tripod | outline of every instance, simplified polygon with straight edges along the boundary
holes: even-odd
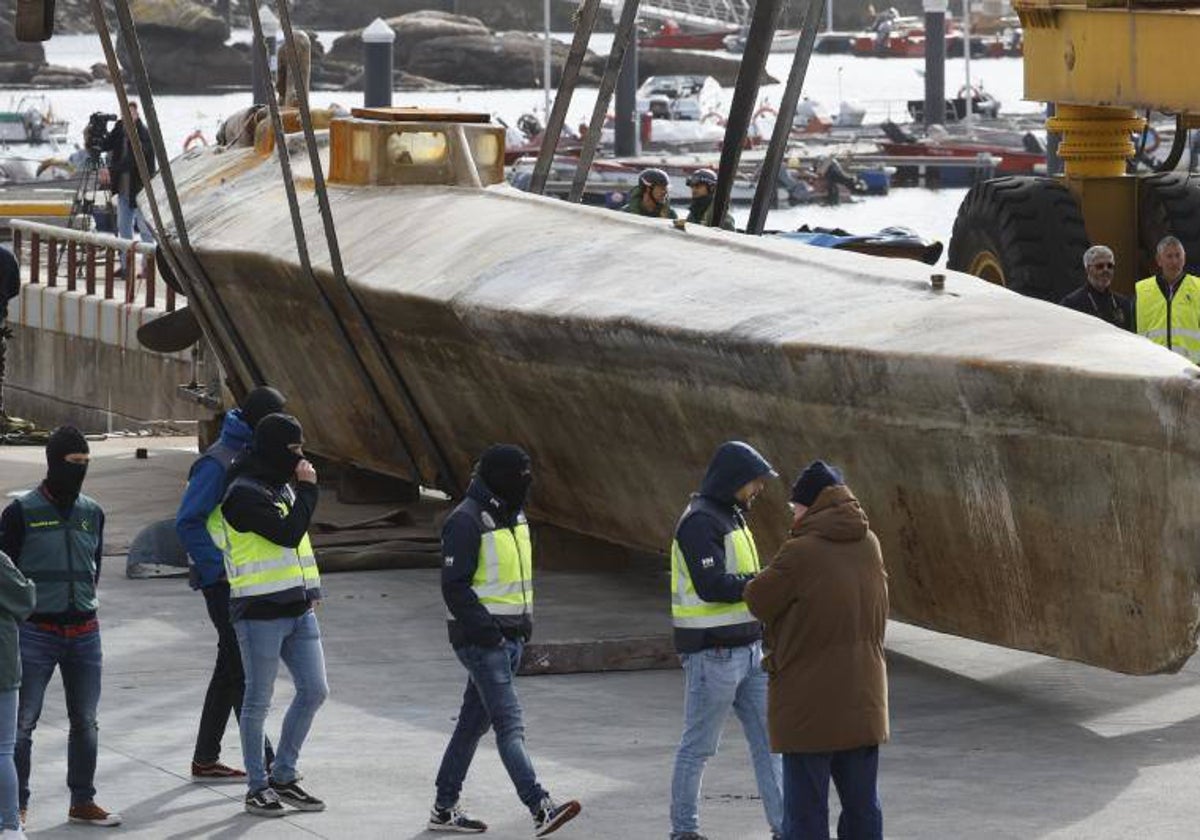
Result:
[[[74,194],[68,228],[82,230],[91,230],[95,227],[94,210],[97,192],[100,188],[100,151],[88,149],[88,154],[81,171],[81,178]]]

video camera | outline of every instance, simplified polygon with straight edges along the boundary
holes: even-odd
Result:
[[[98,155],[103,149],[104,142],[108,139],[110,132],[108,124],[117,120],[118,116],[114,114],[108,114],[100,112],[95,112],[90,115],[88,123],[84,130],[84,137],[85,147],[92,155]]]

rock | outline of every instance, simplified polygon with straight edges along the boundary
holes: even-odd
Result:
[[[133,0],[130,10],[140,36],[143,31],[158,29],[185,33],[201,41],[222,44],[230,37],[229,25],[208,7],[192,0]]]
[[[45,52],[42,43],[34,43],[20,42],[15,38],[13,23],[13,13],[16,3],[5,3],[3,12],[0,12],[0,63],[25,63],[36,67],[45,63]]]
[[[13,84],[28,84],[38,69],[39,65],[18,61],[0,61],[0,84],[6,85]]]
[[[415,47],[421,43],[434,38],[464,35],[491,35],[490,30],[480,19],[438,11],[426,10],[395,17],[384,21],[397,33],[394,45],[394,64],[398,69],[406,66]],[[329,53],[330,58],[362,64],[363,60],[362,28],[347,33],[336,39]]]
[[[322,29],[345,31],[368,25],[376,17],[387,19],[437,6],[446,9],[447,3],[428,0],[295,0],[293,15],[307,26]],[[542,26],[543,6],[542,0],[454,0],[453,6],[459,14],[474,16],[493,29],[540,30]],[[554,2],[551,9],[553,31],[570,31],[573,26],[574,4]],[[611,22],[611,16],[601,15],[600,24],[606,26]]]
[[[542,86],[543,39],[529,34],[511,32],[485,36],[477,35],[437,38],[417,44],[404,70],[450,84],[483,86],[501,88],[528,88]],[[568,45],[555,41],[552,47],[552,65],[554,69],[551,84],[555,84],[569,49]],[[598,83],[598,75],[586,64],[581,70],[579,84],[586,85]]]
[[[38,69],[31,79],[32,84],[43,87],[78,87],[89,86],[94,81],[90,70],[50,65],[44,65]]]
[[[106,63],[98,62],[91,66],[91,75],[94,80],[103,81],[111,83],[111,73]]]

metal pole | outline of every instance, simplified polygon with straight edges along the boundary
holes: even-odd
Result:
[[[628,45],[620,71],[616,91],[614,137],[614,152],[617,157],[631,157],[640,154],[640,122],[641,116],[637,108],[638,70],[638,47],[635,37]]]
[[[444,451],[434,436],[410,388],[372,325],[364,307],[346,278],[337,234],[328,197],[322,164],[316,141],[307,91],[297,87],[297,104],[313,177],[313,188],[321,215],[333,275],[345,294],[361,329],[372,352],[382,367],[387,381],[398,395],[438,473],[435,480],[441,488],[457,496],[465,489]],[[275,0],[288,49],[291,71],[298,79],[299,61],[294,45],[295,37],[286,0]],[[370,384],[382,403],[397,433],[417,481],[422,481],[420,469],[401,431],[402,425],[372,379]],[[283,130],[277,109],[272,119],[276,123],[277,135]],[[303,229],[301,224],[296,227],[297,237],[303,241]],[[294,216],[294,225],[299,216],[298,200]],[[293,184],[290,189],[291,197],[295,201],[295,192]]]
[[[544,113],[548,121],[551,108],[551,90],[552,50],[550,30],[551,7],[550,0],[544,0],[543,8],[544,18],[543,78],[544,106]]]
[[[613,93],[626,48],[634,32],[639,4],[639,0],[626,0],[622,6],[613,43],[605,67],[593,112],[569,195],[570,202],[580,202],[603,127],[604,121]]]
[[[971,56],[970,0],[961,0],[962,4],[964,47],[964,65],[966,96],[966,104],[964,120],[969,130],[973,120],[973,97],[970,68]]]
[[[191,247],[168,156],[162,136],[156,108],[134,23],[126,0],[114,0],[118,21],[142,104],[155,153],[159,163],[159,173],[171,212],[179,244],[180,254],[165,245],[166,229],[140,142],[130,145],[146,191],[163,255],[181,283],[197,318],[212,338],[222,367],[231,379],[230,386],[238,400],[255,385],[263,383],[261,372],[233,324],[225,307]],[[121,65],[117,57],[100,0],[91,0],[94,25],[99,36],[124,119],[129,120],[129,108]]]
[[[924,123],[926,127],[944,122],[945,117],[945,15],[947,8],[947,0],[924,0],[925,24],[926,37],[925,46],[925,88]]]
[[[530,191],[537,194],[543,194],[553,159],[583,62],[586,56],[588,43],[595,26],[600,6],[600,0],[584,0],[577,17],[574,38],[560,78],[558,90],[546,125],[530,185]]]
[[[826,11],[826,32],[832,32],[834,27],[833,9],[832,4],[833,0],[828,0],[825,5]]]
[[[733,178],[739,162],[741,150],[755,107],[759,83],[765,67],[781,10],[787,0],[760,0],[755,6],[745,48],[739,70],[723,143],[717,184],[712,206],[712,218],[719,223],[728,210]]]
[[[818,22],[821,16],[823,0],[801,0],[806,3],[800,39],[795,52],[793,62],[779,108],[771,140],[761,168],[746,233],[762,234],[771,203],[771,199],[775,197],[780,167],[788,145],[797,104],[803,85],[815,41]],[[717,217],[714,210],[715,224],[719,225],[721,217]]]

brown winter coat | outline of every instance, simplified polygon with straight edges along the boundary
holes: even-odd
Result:
[[[848,487],[840,485],[824,489],[768,567],[745,587],[744,598],[754,615],[764,623],[765,668],[769,675],[768,720],[773,753],[829,752],[879,744],[888,740],[887,678],[883,644],[888,610],[887,581],[879,545],[858,502]]]

